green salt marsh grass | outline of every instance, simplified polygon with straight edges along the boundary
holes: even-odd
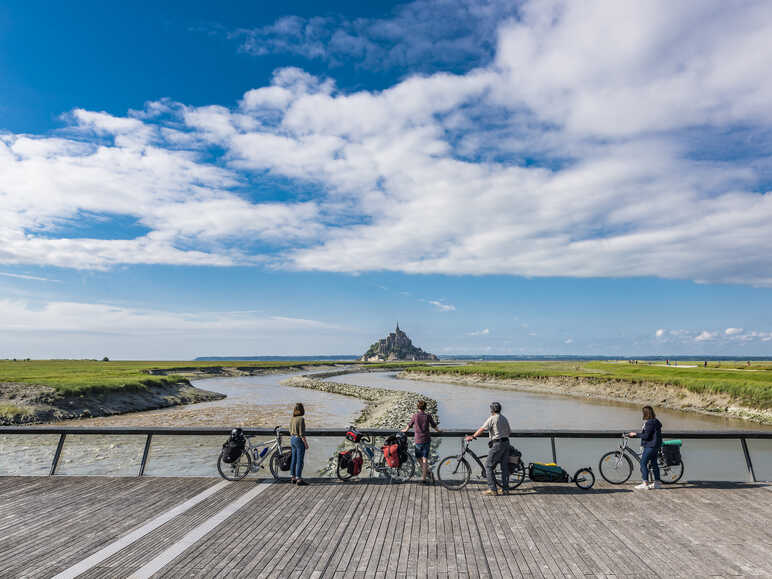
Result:
[[[645,363],[631,364],[624,362],[577,361],[541,362],[487,362],[458,366],[417,366],[404,368],[406,372],[421,372],[435,375],[482,376],[505,379],[535,379],[557,377],[575,377],[597,382],[618,381],[633,383],[651,382],[683,388],[696,393],[709,393],[726,394],[746,406],[765,410],[772,407],[772,362],[752,362],[749,369],[745,361],[731,362],[722,362],[720,367],[683,367],[689,363],[679,361],[679,367]]]
[[[184,370],[228,367],[249,368],[272,370],[291,370],[309,366],[323,366],[342,362],[320,361],[316,362],[300,361],[227,361],[199,362],[181,361],[177,362],[137,361],[55,360],[0,360],[0,382],[39,384],[50,386],[63,393],[80,394],[96,391],[130,389],[143,389],[149,386],[178,382],[184,378],[178,375],[160,376],[152,376],[146,373],[150,370]]]

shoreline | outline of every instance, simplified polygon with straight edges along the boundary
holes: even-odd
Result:
[[[772,411],[753,408],[739,405],[727,395],[719,394],[696,393],[677,386],[653,382],[632,383],[621,380],[586,380],[580,377],[562,376],[555,377],[504,379],[475,374],[461,376],[449,374],[434,374],[404,370],[396,374],[398,378],[423,380],[431,382],[457,384],[474,387],[565,395],[580,398],[639,404],[652,404],[670,409],[707,415],[733,418],[765,425],[772,425]]]
[[[418,393],[384,388],[377,388],[320,380],[318,376],[303,375],[287,378],[280,383],[288,386],[312,389],[357,398],[365,402],[365,407],[355,420],[355,424],[367,428],[383,428],[399,430],[405,427],[416,410],[416,405],[419,400],[424,400],[427,405],[426,412],[435,416],[438,426],[440,422],[436,400]],[[351,373],[344,371],[343,372],[325,374],[324,378]]]
[[[58,392],[51,386],[30,384],[8,383],[0,383],[0,409],[4,410],[0,416],[0,426],[54,423],[61,421],[110,416],[165,408],[173,406],[186,405],[223,399],[225,395],[193,386],[187,379],[178,381],[169,381],[140,386],[95,390],[86,395],[80,394],[65,394]]]

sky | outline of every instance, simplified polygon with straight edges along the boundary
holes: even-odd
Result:
[[[199,2],[155,3],[10,1],[0,4],[0,357],[150,359],[186,359],[201,356],[360,354],[399,323],[418,346],[439,355],[711,355],[772,356],[772,23],[772,4],[764,1],[690,2],[416,0],[412,2]]]

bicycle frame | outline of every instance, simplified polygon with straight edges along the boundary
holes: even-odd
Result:
[[[462,444],[461,442],[462,449],[461,453],[456,457],[460,460],[467,454],[471,455],[471,456],[477,463],[481,469],[481,477],[486,478],[487,476],[485,466],[482,460],[487,458],[488,454],[479,456],[469,447],[470,445],[466,439],[462,439]]]
[[[251,472],[257,472],[262,465],[273,453],[277,448],[281,449],[281,440],[280,427],[275,428],[275,437],[273,440],[269,440],[253,445],[250,439],[255,438],[255,435],[250,435],[246,436],[246,450],[249,454],[252,460]],[[265,452],[257,453],[255,451],[262,448],[266,448]]]

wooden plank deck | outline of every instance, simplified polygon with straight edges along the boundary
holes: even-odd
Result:
[[[763,484],[691,483],[649,492],[632,491],[631,486],[599,486],[587,493],[567,484],[543,485],[527,483],[508,497],[483,497],[478,484],[457,492],[412,483],[399,485],[354,483],[320,480],[305,488],[249,480],[225,484],[210,478],[0,477],[0,577],[51,577],[99,553],[107,552],[80,577],[126,577],[152,569],[153,577],[327,577],[380,578],[635,577],[772,576],[772,488]],[[154,526],[147,524],[192,498],[194,505]],[[228,506],[241,499],[249,501],[236,510]],[[137,537],[140,527],[150,530]]]

